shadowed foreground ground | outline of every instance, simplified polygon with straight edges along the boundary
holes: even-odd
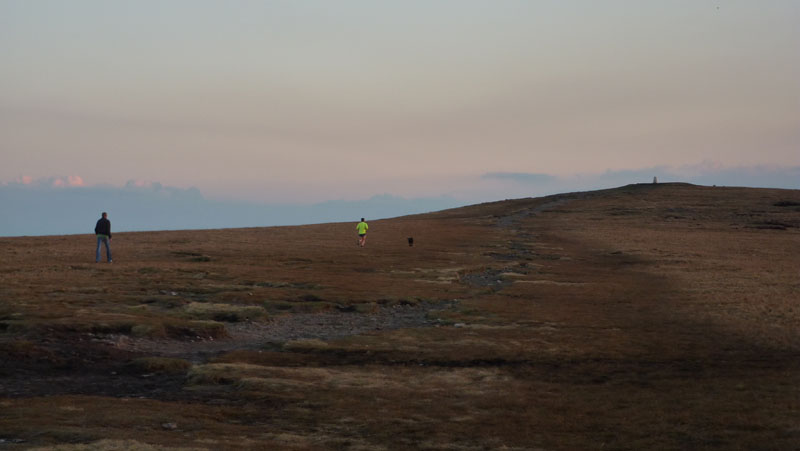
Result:
[[[371,222],[367,248],[356,247],[354,223],[275,228],[114,234],[114,264],[93,264],[93,236],[0,238],[0,449],[187,449],[532,449],[799,449],[800,439],[800,197],[799,191],[700,187],[678,184],[660,184],[493,203],[430,214]]]

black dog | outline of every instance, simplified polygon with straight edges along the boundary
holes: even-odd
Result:
[[[407,238],[409,246],[412,247],[414,242],[414,241],[413,237],[409,237]]]

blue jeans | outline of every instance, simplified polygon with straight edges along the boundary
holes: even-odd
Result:
[[[97,262],[101,262],[101,253],[100,255],[101,247],[101,243],[105,244],[107,260],[112,262],[112,254],[111,254],[109,238],[106,236],[97,235],[96,261]]]

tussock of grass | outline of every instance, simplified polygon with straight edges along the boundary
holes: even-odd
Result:
[[[239,389],[249,391],[281,391],[338,390],[379,391],[403,395],[425,393],[429,395],[442,394],[452,390],[468,396],[479,396],[492,392],[511,379],[498,368],[462,368],[445,371],[420,371],[414,372],[407,369],[395,369],[384,367],[300,367],[294,368],[265,366],[242,363],[218,363],[194,366],[189,374],[189,383],[193,385],[233,385]]]
[[[200,319],[231,322],[237,322],[261,318],[266,315],[266,311],[260,306],[239,306],[230,304],[208,303],[192,302],[184,308],[185,313],[194,318]]]
[[[24,321],[20,320],[2,320],[0,323],[0,333],[4,332],[11,334],[16,334],[23,333],[29,329],[30,325]]]
[[[190,385],[215,384],[231,384],[264,367],[257,365],[242,363],[212,363],[214,364],[196,365],[191,368],[187,375],[187,383]]]
[[[212,260],[210,256],[203,254],[199,252],[187,251],[175,251],[172,255],[183,257],[187,257],[188,261],[195,262],[208,262]]]
[[[465,306],[463,308],[456,310],[442,310],[429,312],[427,316],[432,319],[438,321],[440,325],[452,325],[460,323],[467,323],[490,322],[492,321],[491,315],[486,312]]]
[[[378,311],[379,307],[376,303],[359,303],[352,306],[355,312],[365,314],[374,313]]]
[[[312,388],[312,382],[302,381],[280,378],[243,377],[235,384],[238,389],[263,392],[282,391],[305,390]]]
[[[284,344],[284,349],[291,351],[295,351],[304,352],[324,350],[329,348],[329,344],[321,340],[315,339],[303,339],[301,340],[296,340],[290,341]]]
[[[185,447],[171,447],[151,445],[134,440],[102,440],[91,443],[81,444],[58,445],[43,447],[31,448],[31,450],[40,451],[202,451],[209,448]]]
[[[179,374],[184,373],[192,366],[190,362],[182,359],[159,357],[144,357],[132,360],[128,365],[128,368],[133,371],[151,373]]]
[[[211,360],[211,363],[250,363],[265,366],[304,366],[309,360],[309,356],[305,354],[289,352],[253,350],[236,350],[221,355]]]
[[[0,343],[0,375],[4,370],[8,368],[8,363],[13,362],[17,362],[25,360],[32,360],[47,361],[55,363],[61,363],[63,359],[52,352],[39,346],[32,342],[25,340],[17,340],[5,343]]]
[[[149,317],[135,318],[136,322],[116,323],[81,324],[57,322],[40,322],[34,325],[35,329],[52,331],[86,333],[97,335],[129,335],[133,337],[162,339],[167,338],[179,339],[188,338],[220,338],[229,336],[224,324],[220,322],[211,320],[194,320],[182,318],[167,317],[163,318]]]
[[[57,427],[55,428],[46,428],[40,432],[41,435],[59,443],[89,443],[101,438],[89,432],[76,427]],[[97,450],[106,448],[69,448],[69,446],[89,446],[87,445],[54,445],[50,447],[35,448],[41,450],[59,450],[57,451],[78,449]]]
[[[17,355],[26,355],[34,352],[39,348],[36,344],[30,341],[26,340],[17,340],[7,343],[0,343],[0,351],[10,354]]]
[[[389,297],[387,298],[383,298],[377,301],[377,303],[383,306],[392,306],[399,305],[416,306],[423,302],[427,300],[419,297]]]
[[[135,325],[136,319],[126,314],[123,318],[116,319],[112,317],[105,319],[102,318],[90,320],[82,318],[69,318],[61,320],[51,321],[37,322],[36,327],[40,329],[49,329],[64,332],[88,333],[101,335],[108,334],[130,334]]]
[[[165,309],[172,309],[186,305],[189,301],[182,298],[176,296],[162,295],[148,297],[142,300],[143,304],[153,305],[160,308]]]
[[[263,282],[257,282],[252,284],[259,287],[274,288],[289,288],[309,290],[315,290],[322,289],[321,285],[315,283],[295,282],[278,282],[267,281]]]
[[[301,301],[310,302],[323,302],[326,300],[314,294],[308,293],[301,295],[297,298],[301,300]]]
[[[12,319],[12,316],[15,312],[13,308],[8,303],[0,301],[0,320]]]
[[[281,312],[288,313],[319,313],[333,310],[336,307],[334,303],[330,302],[314,302],[292,301],[265,301],[263,304],[268,313],[277,313]]]
[[[162,338],[219,338],[228,336],[224,324],[213,320],[197,320],[184,318],[123,315],[109,314],[104,317],[89,319],[80,316],[72,318],[65,318],[48,321],[36,321],[25,326],[38,330],[100,335],[118,334],[139,337]]]
[[[195,337],[204,338],[220,338],[228,336],[224,324],[216,321],[199,321],[177,322],[165,324],[166,335],[175,338],[191,338]]]
[[[131,335],[137,337],[163,338],[167,336],[166,327],[162,324],[136,324],[131,330]]]
[[[178,339],[187,338],[221,338],[229,336],[223,323],[211,320],[189,320],[178,318],[172,318],[168,317],[163,319],[159,318],[142,318],[139,323],[133,326],[130,330],[130,335],[136,337],[161,338],[174,338]]]

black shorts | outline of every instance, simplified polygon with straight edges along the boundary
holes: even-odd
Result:
[[[359,237],[363,237],[367,234],[365,233],[363,234],[358,234]]]

